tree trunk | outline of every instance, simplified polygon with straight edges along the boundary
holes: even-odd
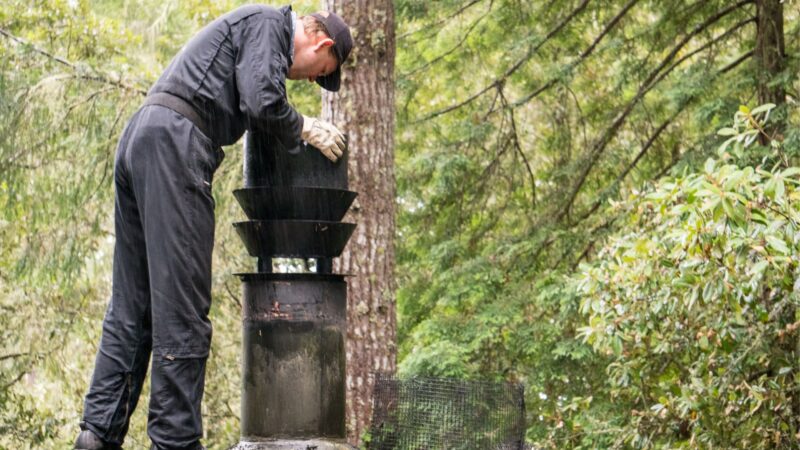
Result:
[[[760,104],[773,103],[779,107],[785,105],[786,94],[783,85],[774,83],[775,79],[785,68],[785,54],[782,0],[757,0],[757,29],[755,53],[758,99]],[[800,345],[800,338],[793,332],[778,341],[786,363],[800,371],[797,361]],[[790,395],[791,412],[788,419],[790,427],[789,435],[793,436],[800,431],[800,393],[793,389]],[[764,130],[774,139],[783,140],[786,124],[786,113],[779,109]],[[788,327],[797,320],[797,309],[790,305],[782,314],[781,320],[784,327]],[[761,143],[767,145],[771,139],[761,136]]]
[[[323,0],[323,7],[342,16],[350,27],[354,38],[354,47],[348,62],[343,68],[342,88],[338,93],[323,92],[323,119],[332,122],[348,135],[350,189],[358,191],[359,195],[347,219],[358,224],[354,235],[339,262],[341,272],[354,275],[348,281],[347,403],[348,440],[355,443],[369,424],[371,413],[374,372],[394,372],[396,368],[396,326],[394,269],[395,265],[394,238],[395,230],[394,115],[394,74],[395,40],[393,3],[389,0]]]
[[[757,72],[757,84],[759,104],[773,103],[781,107],[785,102],[785,88],[780,84],[769,85],[774,79],[785,67],[785,55],[782,0],[757,0],[757,30],[755,52],[755,57]],[[773,137],[776,132],[782,133],[783,122],[774,119],[768,126],[767,131]],[[776,119],[785,115],[781,114]]]

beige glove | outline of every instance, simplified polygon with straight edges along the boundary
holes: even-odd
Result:
[[[345,149],[345,142],[343,134],[333,125],[329,123],[316,118],[303,116],[304,121],[301,134],[301,138],[311,145],[317,148],[331,161],[336,162],[342,155]]]

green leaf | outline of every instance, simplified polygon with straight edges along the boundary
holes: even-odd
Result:
[[[786,244],[785,241],[769,234],[766,239],[770,247],[782,254],[787,255],[790,253],[789,249]]]
[[[768,224],[768,219],[766,214],[762,210],[757,208],[753,208],[750,212],[751,212],[751,217],[753,221],[762,225],[767,226]]]
[[[618,336],[614,336],[611,340],[611,347],[613,351],[616,356],[620,356],[622,353],[622,341]]]
[[[788,178],[795,175],[800,174],[800,167],[791,167],[782,171],[781,174],[783,177]]]
[[[715,166],[715,160],[711,158],[708,158],[705,163],[704,165],[704,169],[707,174],[711,174],[714,170]]]
[[[765,269],[769,266],[769,261],[765,260],[762,260],[752,266],[748,272],[750,273],[748,274],[754,275],[763,273]]]
[[[776,107],[776,105],[772,103],[767,103],[754,108],[750,113],[753,115],[759,114],[759,113],[768,111]],[[746,111],[742,111],[745,112],[746,114]]]
[[[776,177],[775,186],[774,197],[775,201],[781,203],[783,199],[785,191],[785,185],[782,177]]]
[[[654,412],[657,413],[664,409],[665,407],[664,405],[660,403],[655,403],[657,404],[652,405],[650,409]]]
[[[727,149],[731,143],[736,141],[736,137],[732,137],[723,142],[718,149],[718,155],[722,157],[724,153]]]

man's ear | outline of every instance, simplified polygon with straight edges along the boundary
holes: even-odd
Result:
[[[334,41],[330,38],[326,37],[317,42],[314,49],[315,51],[324,50],[334,45]]]

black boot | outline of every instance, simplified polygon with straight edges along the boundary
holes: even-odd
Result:
[[[110,444],[103,441],[95,434],[89,430],[82,430],[77,439],[74,446],[74,450],[121,450],[120,446],[114,444]]]

